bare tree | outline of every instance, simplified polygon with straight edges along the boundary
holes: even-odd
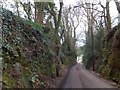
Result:
[[[18,18],[19,17],[20,17],[19,5],[19,3],[15,1],[16,9]]]
[[[79,4],[75,7],[79,7],[80,8],[83,15],[84,15],[85,19],[82,20],[83,24],[85,24],[86,22],[87,26],[87,30],[85,30],[86,38],[86,44],[90,47],[88,48],[89,54],[88,52],[89,60],[90,58],[92,62],[93,60],[92,65],[94,71],[95,69],[95,59],[94,55],[95,57],[94,48],[95,48],[94,45],[94,33],[96,30],[95,29],[101,25],[99,25],[100,23],[99,22],[103,23],[102,22],[102,17],[103,11],[102,11],[99,9],[100,5],[99,3],[93,2],[88,3],[85,1],[83,2],[79,2]],[[104,13],[105,15],[105,12]]]
[[[118,12],[120,13],[120,4],[118,0],[114,0],[116,4]]]
[[[43,2],[34,2],[35,8],[35,22],[37,22],[41,24],[43,24],[44,15],[45,3]]]
[[[26,12],[27,16],[28,19],[31,20],[31,3],[30,2],[26,3],[24,3],[20,2],[20,3],[23,7],[24,11]]]
[[[106,1],[106,15],[107,27],[107,29],[108,33],[111,29],[111,20],[109,7],[109,2],[111,1],[107,0]]]
[[[116,4],[118,12],[118,23],[120,23],[120,2],[119,4],[118,0],[114,0]]]
[[[76,46],[75,48],[76,42],[76,38],[77,40],[76,33],[77,27],[79,26],[81,18],[80,17],[80,9],[70,5],[69,7],[64,7],[63,10],[62,21],[64,22],[63,25],[65,29],[65,34],[64,32],[65,36],[65,42],[68,43],[69,46],[68,46],[71,52],[75,52],[76,50]]]
[[[48,12],[52,15],[54,22],[54,27],[55,25],[54,32],[54,37],[55,43],[56,57],[56,68],[57,78],[59,75],[59,73],[61,61],[60,56],[61,46],[60,41],[60,37],[58,33],[59,33],[60,23],[61,23],[61,19],[62,15],[61,17],[62,14],[63,2],[59,2],[60,8],[58,12],[58,15],[56,12],[54,3],[48,3],[48,7],[46,8],[47,12]]]

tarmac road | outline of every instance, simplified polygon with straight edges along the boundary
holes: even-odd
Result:
[[[86,69],[80,64],[77,64],[73,67],[72,67],[70,71],[65,85],[64,84],[64,88],[114,88],[114,87],[105,82],[105,81],[94,75],[92,73]]]

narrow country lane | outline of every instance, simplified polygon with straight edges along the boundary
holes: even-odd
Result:
[[[71,67],[71,69],[65,85],[64,84],[64,88],[114,88],[114,87],[108,84],[104,81],[94,75],[87,70],[83,68],[84,67],[80,64],[75,65],[72,69]]]

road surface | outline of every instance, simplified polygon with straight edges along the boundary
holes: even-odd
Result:
[[[71,69],[69,73],[68,77],[66,81],[66,85],[65,83],[64,88],[114,88],[114,87],[108,84],[104,81],[98,77],[94,75],[89,71],[84,68],[81,64],[78,64],[73,67]]]

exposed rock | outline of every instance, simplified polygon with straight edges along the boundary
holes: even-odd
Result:
[[[6,88],[26,88],[35,87],[33,88],[40,87],[54,87],[54,84],[53,86],[49,83],[51,82],[50,79],[46,79],[50,77],[55,77],[56,74],[55,69],[55,57],[54,53],[55,53],[51,44],[52,44],[52,42],[44,32],[44,29],[40,25],[34,26],[35,23],[30,21],[25,20],[16,16],[11,12],[7,10],[3,10],[2,24],[3,42],[2,48],[3,50],[3,62],[4,60],[3,69],[3,87]],[[35,82],[32,81],[33,77],[37,75],[38,77],[35,78]],[[52,55],[51,53],[52,51]]]

